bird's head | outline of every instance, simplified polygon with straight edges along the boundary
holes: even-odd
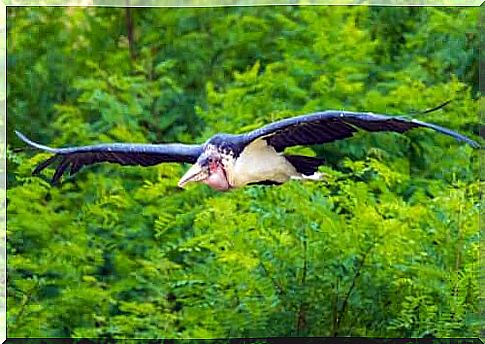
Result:
[[[230,154],[226,151],[220,149],[220,147],[208,145],[204,151],[199,157],[195,164],[191,167],[179,181],[177,186],[182,187],[191,182],[202,182],[217,190],[222,191],[227,191],[230,187],[227,175],[227,165],[230,160]]]

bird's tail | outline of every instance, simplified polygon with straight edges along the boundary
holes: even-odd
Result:
[[[319,166],[325,164],[325,160],[322,158],[313,157],[296,155],[285,155],[284,156],[295,168],[298,172],[304,175],[308,176],[312,175],[317,171]]]

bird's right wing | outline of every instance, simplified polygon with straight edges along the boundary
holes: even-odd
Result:
[[[181,162],[194,163],[202,152],[202,145],[172,144],[138,144],[116,143],[64,148],[52,148],[33,142],[18,131],[16,131],[17,136],[23,141],[33,147],[55,154],[55,155],[39,164],[32,173],[37,174],[50,165],[54,163],[58,162],[55,172],[52,178],[52,184],[57,183],[63,174],[69,169],[70,176],[77,172],[84,166],[102,162],[116,163],[122,165],[130,165],[151,166],[165,162]]]

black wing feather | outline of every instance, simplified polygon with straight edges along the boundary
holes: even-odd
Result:
[[[17,136],[23,141],[33,147],[47,151],[56,155],[42,162],[34,169],[33,174],[37,174],[53,163],[59,162],[52,178],[52,183],[57,183],[64,173],[68,170],[70,175],[72,175],[79,171],[83,166],[104,162],[116,163],[122,165],[130,165],[151,166],[166,162],[181,162],[194,163],[202,152],[202,145],[172,144],[126,144],[122,143],[104,144],[76,147],[64,148],[53,148],[36,143],[32,141],[16,130]]]
[[[465,136],[446,128],[414,119],[409,119],[402,117],[395,117],[378,114],[368,113],[330,110],[281,120],[262,127],[244,135],[244,142],[247,144],[259,138],[263,138],[279,152],[283,151],[287,147],[298,145],[309,145],[326,143],[350,137],[360,129],[373,132],[386,131],[392,131],[402,133],[408,130],[419,127],[430,128],[459,140],[467,143],[476,148],[481,147],[478,143]]]

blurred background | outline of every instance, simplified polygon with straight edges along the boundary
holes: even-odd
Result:
[[[414,117],[453,129],[479,141],[478,8],[446,8],[282,6],[214,8],[113,8],[11,7],[7,8],[8,176],[8,337],[202,338],[276,336],[477,337],[484,324],[479,315],[478,263],[480,187],[478,152],[446,136],[422,128],[405,133],[359,134],[348,140],[310,148],[295,147],[293,152],[326,157],[325,182],[290,182],[279,187],[253,186],[225,193],[214,192],[205,185],[193,185],[184,191],[175,186],[187,166],[170,163],[148,168],[97,165],[85,169],[56,188],[48,184],[52,168],[39,177],[31,177],[32,167],[50,155],[27,149],[12,131],[18,130],[40,143],[58,147],[110,142],[201,142],[217,132],[241,133],[278,119],[328,109],[372,112],[409,116],[453,99],[444,109]]]

